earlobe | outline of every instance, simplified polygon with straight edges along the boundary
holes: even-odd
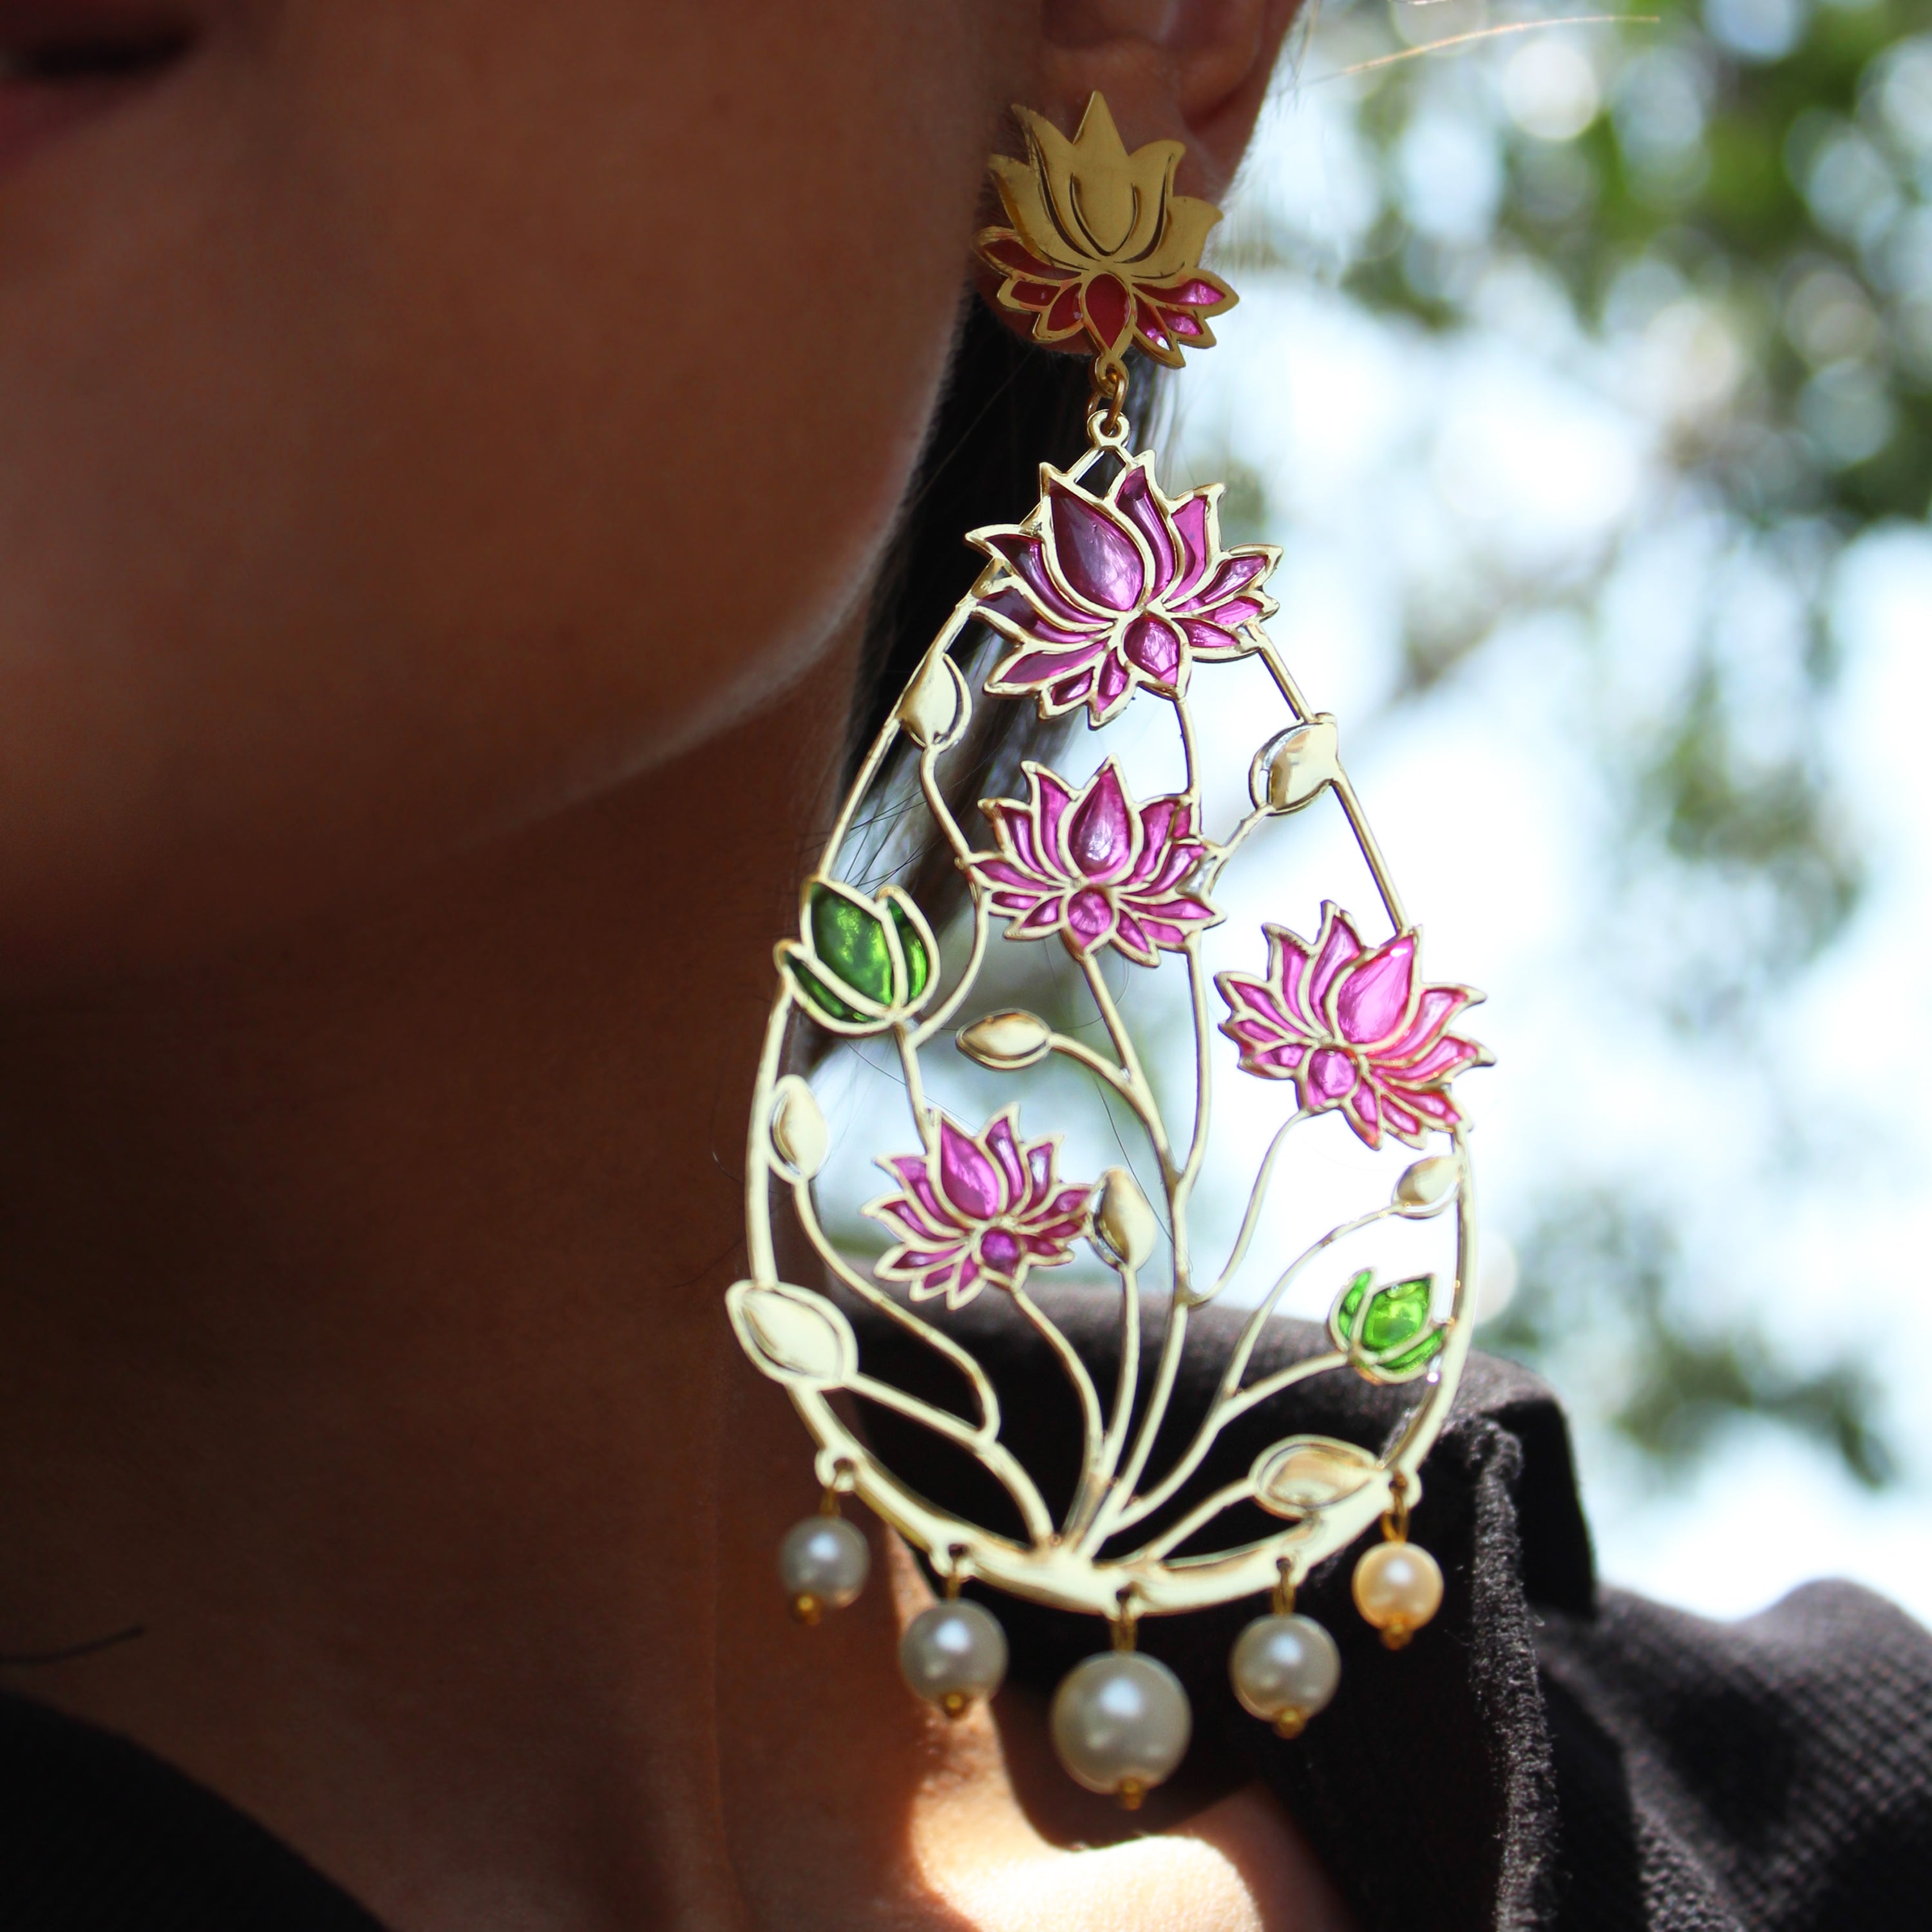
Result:
[[[1073,128],[1092,92],[1103,94],[1130,147],[1159,140],[1178,140],[1186,147],[1180,184],[1186,191],[1215,200],[1226,192],[1247,145],[1284,38],[1303,0],[1042,0],[1040,98],[1030,104],[1064,128]]]

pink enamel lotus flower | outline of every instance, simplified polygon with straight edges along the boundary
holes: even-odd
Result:
[[[1418,1148],[1430,1130],[1453,1130],[1462,1120],[1447,1089],[1455,1073],[1490,1060],[1483,1048],[1446,1031],[1457,1013],[1481,997],[1464,986],[1424,985],[1417,972],[1418,934],[1409,929],[1375,949],[1366,949],[1348,917],[1331,902],[1324,902],[1322,927],[1311,944],[1280,926],[1267,926],[1270,962],[1264,979],[1224,971],[1216,981],[1231,1010],[1220,1029],[1240,1046],[1241,1068],[1263,1077],[1296,1081],[1301,1106],[1313,1112],[1338,1108],[1361,1141],[1376,1149],[1384,1132]]]
[[[1221,547],[1216,484],[1168,500],[1154,481],[1148,457],[1130,463],[1101,497],[1048,469],[1042,501],[1023,524],[978,530],[970,540],[1004,568],[977,608],[980,616],[1016,646],[996,668],[985,687],[990,694],[1035,698],[1042,716],[1057,716],[1084,704],[1094,726],[1118,716],[1138,684],[1173,699],[1185,692],[1192,660],[1234,658],[1256,648],[1256,639],[1242,634],[1276,608],[1258,587],[1280,557],[1273,546]]]
[[[1083,958],[1110,944],[1141,964],[1156,965],[1160,950],[1182,950],[1191,933],[1217,922],[1222,916],[1210,903],[1180,889],[1206,850],[1192,832],[1193,807],[1184,796],[1162,796],[1137,807],[1121,781],[1115,760],[1109,760],[1085,788],[1076,794],[1056,773],[1028,761],[1029,801],[982,800],[1000,849],[962,861],[972,876],[989,891],[992,910],[1010,916],[1009,939],[1044,938],[1058,932],[1072,953]]]
[[[1136,346],[1170,367],[1182,364],[1181,348],[1212,346],[1214,338],[1204,320],[1232,304],[1226,284],[1201,271],[1185,272],[1165,284],[1143,285],[1131,278],[1084,267],[1062,268],[1033,254],[1017,234],[994,230],[980,247],[982,260],[1004,279],[1000,296],[1009,306],[1034,313],[1034,339],[1056,344],[1084,333],[1100,352],[1120,355]]]
[[[1018,1290],[1030,1268],[1060,1266],[1072,1258],[1072,1245],[1085,1232],[1091,1186],[1063,1185],[1056,1174],[1058,1142],[1052,1136],[1028,1144],[1019,1139],[1016,1106],[998,1114],[978,1136],[970,1136],[942,1114],[934,1145],[924,1154],[894,1156],[880,1163],[900,1183],[902,1191],[868,1203],[863,1211],[884,1222],[899,1239],[876,1266],[881,1278],[905,1281],[914,1301],[944,1294],[949,1308],[962,1307],[988,1285]]]

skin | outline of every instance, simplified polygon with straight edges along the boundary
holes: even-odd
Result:
[[[1317,1928],[1345,1922],[1308,1848],[1264,1795],[1171,1798],[1138,1828],[1060,1782],[1025,1700],[950,1727],[904,1696],[891,1664],[898,1630],[926,1599],[902,1550],[878,1545],[879,1588],[808,1635],[784,1619],[769,1552],[814,1496],[796,1419],[739,1358],[720,1311],[740,1256],[735,1146],[798,868],[832,806],[858,624],[946,365],[988,150],[1014,98],[1071,124],[1099,86],[1129,141],[1187,140],[1190,192],[1218,194],[1240,156],[1290,10],[1285,0],[728,0],[697,8],[610,0],[208,0],[192,52],[160,78],[0,170],[0,1514],[8,1531],[0,1650],[34,1652],[138,1624],[140,1639],[0,1681],[140,1741],[258,1816],[401,1932],[500,1928]]]

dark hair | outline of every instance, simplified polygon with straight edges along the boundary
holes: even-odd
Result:
[[[1037,501],[1040,463],[1066,467],[1083,449],[1090,384],[1086,358],[1039,349],[1002,324],[976,296],[969,296],[946,387],[868,612],[855,696],[848,778],[857,766],[931,640],[986,560],[964,542],[966,531],[986,524],[1019,520]],[[1016,719],[1024,715],[1016,707],[1000,707]]]
[[[854,698],[847,766],[848,784],[921,657],[986,560],[964,542],[966,531],[988,524],[1019,521],[1039,500],[1042,462],[1068,468],[1084,449],[1090,389],[1088,359],[1034,346],[1001,322],[976,296],[969,295],[946,384],[868,612]],[[946,785],[956,808],[1014,778],[1022,758],[1044,754],[1065,722],[1043,724],[1022,704],[982,706],[970,739],[952,757]],[[932,912],[940,912],[961,884],[946,851],[936,848],[906,883]]]

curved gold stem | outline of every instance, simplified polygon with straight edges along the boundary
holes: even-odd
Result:
[[[1275,1161],[1292,1128],[1313,1117],[1304,1108],[1282,1122],[1270,1140],[1250,1192],[1243,1222],[1228,1259],[1210,1288],[1198,1298],[1202,1304],[1217,1297],[1239,1268],[1246,1255],[1258,1222]]]
[[[1220,1386],[1221,1394],[1226,1395],[1238,1387],[1260,1336],[1282,1295],[1309,1262],[1336,1242],[1382,1220],[1406,1214],[1403,1204],[1392,1202],[1336,1226],[1310,1244],[1294,1258],[1252,1310],[1222,1374]]]
[[[916,1051],[906,1025],[898,1022],[892,1029],[907,1090],[909,1105],[922,1144],[930,1146],[934,1138],[934,1114],[925,1100],[922,1073]]]
[[[1178,1492],[1197,1469],[1226,1425],[1258,1402],[1298,1383],[1347,1364],[1346,1354],[1335,1352],[1292,1364],[1236,1396],[1222,1391],[1184,1454],[1156,1486],[1119,1512],[1113,1526],[1117,1530],[1126,1528],[1159,1510]]]
[[[1103,1433],[1102,1415],[1097,1390],[1084,1362],[1063,1331],[1022,1287],[1015,1287],[1008,1292],[1016,1308],[1046,1343],[1060,1366],[1076,1397],[1082,1419],[1082,1481],[1090,1480],[1096,1466]],[[1082,1498],[1077,1496],[1072,1509],[1077,1513]]]
[[[1170,1190],[1177,1172],[1172,1158],[1170,1141],[1153,1090],[1147,1079],[1130,1034],[1122,1020],[1096,959],[1090,953],[1082,953],[1079,964],[1118,1060],[1126,1084],[1122,1091],[1133,1100],[1161,1162],[1164,1178]],[[1069,1057],[1081,1058],[1077,1052]]]
[[[1089,1552],[1097,1549],[1123,1522],[1138,1520],[1129,1508],[1143,1476],[1171,1399],[1184,1346],[1189,1309],[1187,1304],[1177,1294],[1170,1300],[1166,1328],[1148,1408],[1141,1421],[1126,1466],[1100,1506],[1081,1541],[1080,1547]]]
[[[1036,1546],[1052,1540],[1054,1527],[1042,1499],[1022,1465],[1000,1443],[987,1441],[957,1418],[885,1383],[860,1373],[844,1384],[850,1393],[918,1423],[972,1454],[1002,1484],[1019,1509],[1030,1538]]]
[[[1394,930],[1400,932],[1407,929],[1406,916],[1378,844],[1370,826],[1351,780],[1338,764],[1332,786],[1369,869]],[[1298,717],[1305,722],[1311,714],[1270,641],[1264,640],[1260,654],[1285,698]]]
[[[1168,1528],[1123,1559],[1127,1562],[1157,1561],[1165,1558],[1213,1518],[1239,1503],[1251,1500],[1255,1494],[1252,1483],[1245,1478],[1214,1493]]]
[[[976,981],[989,938],[990,919],[986,894],[969,880],[969,893],[974,933],[968,958],[952,993],[914,1030],[911,1042],[915,1048],[923,1046],[929,1039],[950,1024]],[[936,772],[938,752],[928,747],[920,760],[920,783],[925,802],[957,860],[965,858],[970,849],[938,785]]]
[[[1305,1249],[1280,1276],[1266,1297],[1252,1310],[1224,1371],[1215,1397],[1186,1452],[1154,1490],[1123,1504],[1114,1514],[1112,1528],[1123,1528],[1144,1519],[1169,1500],[1201,1462],[1226,1424],[1253,1403],[1244,1400],[1234,1407],[1241,1380],[1263,1328],[1280,1298],[1306,1264],[1334,1242],[1378,1220],[1402,1212],[1400,1204],[1391,1204],[1337,1226]],[[1318,1357],[1321,1367],[1306,1369],[1300,1364],[1280,1372],[1268,1394],[1335,1364]]]
[[[1199,812],[1198,763],[1190,710],[1184,698],[1172,700],[1178,723],[1184,756],[1185,777],[1184,792],[1197,818]]]
[[[1208,1014],[1205,974],[1198,956],[1198,934],[1189,935],[1185,952],[1192,1017],[1196,1047],[1196,1107],[1188,1154],[1174,1184],[1174,1210],[1178,1225],[1184,1220],[1186,1208],[1204,1158],[1210,1124],[1212,1094],[1211,1032]],[[1177,1225],[1176,1246],[1184,1252],[1184,1243]]]
[[[1226,842],[1210,846],[1198,880],[1198,890],[1205,895],[1214,890],[1223,868],[1256,828],[1272,815],[1265,808],[1256,808],[1244,818]]]
[[[797,1181],[793,1186],[794,1204],[803,1233],[823,1262],[844,1286],[904,1330],[930,1346],[967,1378],[980,1414],[976,1432],[989,1441],[998,1436],[1003,1418],[996,1391],[978,1359],[946,1333],[914,1312],[850,1264],[826,1236],[817,1216],[808,1182]]]
[[[1064,1034],[1055,1034],[1049,1036],[1048,1051],[1067,1058],[1093,1072],[1136,1109],[1158,1152],[1164,1148],[1164,1134],[1158,1118],[1145,1107],[1144,1096],[1136,1088],[1125,1070],[1111,1063],[1084,1043]]]

